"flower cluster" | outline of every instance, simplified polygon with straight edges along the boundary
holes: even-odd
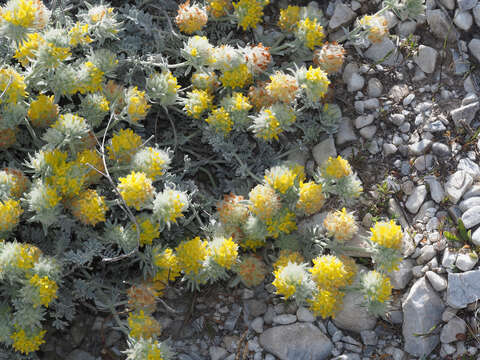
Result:
[[[43,330],[42,321],[44,320],[45,310],[57,298],[58,284],[60,280],[60,268],[52,258],[43,255],[39,248],[31,245],[14,242],[6,242],[2,240],[0,244],[0,277],[3,281],[1,287],[2,292],[8,293],[9,304],[0,310],[0,317],[2,321],[2,337],[1,342],[5,345],[11,345],[15,350],[24,354],[29,354],[38,350],[45,341],[46,330]]]

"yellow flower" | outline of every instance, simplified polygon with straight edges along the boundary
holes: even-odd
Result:
[[[311,281],[309,281],[308,275],[305,269],[305,264],[299,264],[290,262],[286,265],[278,268],[274,271],[275,280],[271,284],[275,286],[277,295],[282,295],[286,300],[296,295],[305,296],[303,293],[310,287]]]
[[[270,97],[277,101],[283,102],[288,104],[292,102],[295,98],[297,94],[299,87],[297,81],[294,76],[286,74],[280,71],[276,71],[275,74],[270,76],[270,81],[265,87]]]
[[[209,4],[207,9],[211,15],[215,18],[219,18],[224,16],[228,14],[232,9],[233,8],[231,0],[212,0],[214,1],[209,1]]]
[[[102,176],[99,172],[104,172],[104,168],[103,161],[98,152],[94,149],[87,149],[77,153],[76,162],[78,164],[84,169],[85,173],[85,182],[92,184],[98,183]],[[94,168],[93,170],[89,165],[93,166]]]
[[[374,302],[385,303],[390,299],[392,288],[390,280],[387,276],[374,270],[370,271],[363,276],[362,281],[364,296],[367,301]]]
[[[83,224],[93,226],[100,222],[105,222],[105,214],[108,209],[105,203],[105,199],[103,196],[99,196],[96,190],[89,189],[80,194],[78,197],[73,199],[70,205],[73,216]]]
[[[185,104],[184,108],[187,114],[195,119],[199,119],[202,114],[206,111],[212,108],[213,100],[213,96],[206,92],[208,91],[195,89],[187,93],[187,99],[185,100]]]
[[[211,244],[211,248],[212,256],[213,261],[222,267],[226,269],[230,270],[237,260],[238,256],[238,246],[231,238],[218,238],[213,240]]]
[[[359,24],[365,28],[368,32],[368,38],[371,42],[376,43],[381,42],[388,33],[388,25],[387,20],[382,16],[376,15],[370,16],[365,14],[362,19],[359,20]]]
[[[311,67],[305,72],[304,77],[301,82],[301,87],[306,90],[308,98],[313,102],[317,102],[324,97],[328,90],[330,84],[330,80],[328,78],[327,73],[323,71],[320,67],[316,68]]]
[[[88,61],[82,65],[81,74],[82,75],[76,90],[82,94],[89,92],[91,93],[103,90],[102,89],[102,84],[104,77],[104,72],[94,65],[91,61]]]
[[[89,34],[88,25],[88,24],[81,25],[78,21],[69,31],[68,33],[70,37],[70,45],[74,46],[87,44],[93,41],[88,34]]]
[[[225,135],[229,134],[233,126],[233,122],[230,117],[228,112],[222,107],[214,109],[205,121],[214,128],[216,132]]]
[[[336,158],[329,157],[329,158],[324,166],[324,173],[326,176],[331,177],[338,179],[348,176],[352,174],[352,170],[350,165],[347,160],[343,159],[340,155]]]
[[[256,137],[269,141],[273,139],[278,140],[278,136],[283,132],[283,130],[278,119],[271,109],[262,109],[260,113],[255,117],[254,122],[252,126],[253,131]]]
[[[266,222],[268,234],[274,238],[278,238],[281,233],[288,234],[297,229],[296,218],[295,214],[291,211],[287,211],[282,214],[271,219],[267,219]]]
[[[269,4],[269,0],[240,0],[234,4],[233,2],[234,12],[239,26],[246,30],[250,28],[256,28],[257,24],[261,22],[263,14],[264,7]]]
[[[38,260],[42,252],[36,247],[28,244],[19,245],[19,251],[16,257],[16,268],[23,270],[29,270],[33,268],[35,264]]]
[[[16,330],[10,337],[13,341],[12,347],[16,350],[24,354],[28,354],[35,351],[39,350],[40,346],[45,343],[44,337],[46,333],[46,330],[40,330],[27,334],[24,329],[20,328],[20,326],[15,324],[15,328]]]
[[[33,303],[34,308],[41,305],[48,307],[53,299],[57,298],[57,293],[58,287],[57,283],[53,280],[49,279],[47,275],[41,278],[38,274],[36,274],[30,278],[29,283],[37,289],[38,293],[38,299],[33,299],[35,300],[34,305]]]
[[[208,17],[205,9],[195,4],[190,6],[190,0],[187,0],[186,2],[180,5],[176,15],[175,21],[177,25],[181,31],[187,34],[191,34],[202,29],[206,24],[208,20]]]
[[[323,255],[313,259],[314,266],[309,270],[312,274],[312,278],[319,288],[326,289],[337,289],[346,286],[351,278],[343,262],[338,257],[331,255]]]
[[[33,27],[35,22],[37,9],[36,2],[29,0],[30,1],[22,0],[16,0],[13,9],[0,11],[0,15],[3,19],[5,21],[13,25],[25,28]]]
[[[160,179],[162,175],[164,175],[169,166],[171,160],[168,152],[156,148],[150,147],[145,147],[137,152],[134,156],[132,160],[132,167],[136,170],[144,172],[148,176],[155,181]]]
[[[300,253],[296,251],[286,250],[281,250],[278,258],[274,264],[273,266],[274,270],[278,270],[280,268],[285,266],[289,263],[293,263],[300,264],[304,263],[304,258]]]
[[[159,228],[159,224],[156,222],[152,222],[152,220],[147,217],[137,217],[137,222],[140,227],[140,246],[148,245],[152,244],[153,239],[158,238],[160,234]],[[133,229],[136,233],[136,226],[137,225],[133,224]]]
[[[295,185],[295,181],[297,180],[297,174],[293,170],[286,166],[276,166],[266,171],[264,178],[265,182],[269,185],[274,189],[278,191],[282,194],[284,194]]]
[[[318,212],[323,206],[325,202],[325,196],[323,193],[321,184],[317,184],[312,181],[304,183],[305,182],[300,182],[299,197],[296,207],[307,215],[311,215]]]
[[[0,94],[2,94],[2,97],[0,97],[0,104],[4,103],[15,104],[23,99],[27,94],[26,89],[26,85],[24,81],[24,77],[20,75],[17,71],[10,67],[5,67],[0,70]]]
[[[49,126],[57,119],[59,111],[59,107],[56,103],[55,105],[54,96],[39,95],[37,99],[31,102],[28,112],[28,116],[32,124],[37,127],[44,128]]]
[[[250,210],[262,220],[267,220],[272,218],[281,207],[281,203],[280,199],[273,189],[269,186],[259,184],[252,189],[249,194],[249,199],[251,203]]]
[[[344,207],[341,211],[330,212],[327,216],[324,221],[324,225],[330,236],[334,236],[335,240],[341,242],[351,240],[358,230],[358,226],[356,225],[353,213],[348,213]]]
[[[135,88],[130,88],[126,94],[125,99],[126,97],[127,114],[131,122],[135,123],[145,118],[148,111],[151,106],[147,104],[147,101],[145,97],[145,91],[139,91],[137,87],[133,87]]]
[[[18,47],[15,53],[14,57],[25,67],[29,64],[31,60],[35,59],[36,55],[35,53],[38,49],[40,45],[45,41],[39,33],[32,33],[27,35],[27,37]]]
[[[127,205],[133,207],[137,210],[139,210],[150,201],[153,199],[154,191],[152,184],[152,180],[147,177],[145,173],[132,171],[129,175],[125,177],[119,178],[120,184],[116,187]]]
[[[129,162],[138,149],[142,145],[142,140],[140,136],[136,134],[130,129],[122,129],[113,136],[111,141],[111,145],[106,147],[109,153],[109,159],[118,161],[122,163]]]
[[[129,336],[137,340],[141,338],[145,339],[156,338],[161,333],[161,329],[160,324],[151,316],[145,315],[145,311],[141,310],[138,312],[133,312],[129,313],[128,320],[128,325],[130,329]]]
[[[172,222],[176,223],[177,219],[184,216],[183,213],[188,209],[189,205],[189,200],[188,196],[186,192],[179,191],[174,189],[166,188],[162,192],[157,194],[153,204],[153,212],[156,217],[168,225]]]
[[[319,289],[319,290],[312,299],[307,300],[310,305],[310,308],[315,315],[320,316],[325,319],[325,318],[330,317],[335,318],[336,311],[338,311],[342,304],[344,293],[339,291],[335,289]]]
[[[70,48],[66,47],[60,47],[56,46],[52,43],[48,43],[47,45],[48,49],[48,53],[52,60],[52,67],[57,67],[59,63],[65,60],[71,56],[71,53]]]
[[[166,248],[166,249],[160,252],[157,247],[153,252],[153,262],[156,267],[156,274],[154,278],[155,281],[164,283],[165,285],[169,281],[173,281],[180,276],[180,269],[177,257],[170,248]]]
[[[0,232],[5,233],[3,232],[8,232],[12,230],[19,224],[20,217],[23,212],[23,210],[20,205],[20,201],[9,199],[5,201],[0,201]]]
[[[390,220],[390,222],[377,222],[371,230],[372,231],[372,235],[370,239],[372,242],[376,243],[381,246],[388,248],[399,250],[402,248],[402,243],[403,235],[402,231],[401,226],[395,224],[394,220]]]
[[[193,239],[188,241],[183,241],[176,249],[178,262],[179,266],[187,275],[191,273],[197,275],[203,266],[203,262],[208,255],[207,241],[202,241],[199,236]]]
[[[249,70],[247,64],[240,64],[240,65],[230,70],[224,71],[220,77],[221,82],[224,87],[228,87],[233,89],[237,88],[242,88],[251,83],[252,81],[252,74]]]
[[[315,46],[320,46],[325,36],[323,31],[323,27],[319,24],[316,18],[313,19],[313,21],[308,17],[304,19],[297,22],[296,34],[299,39],[303,42],[305,46],[311,50],[314,50]]]
[[[282,30],[287,31],[293,31],[299,18],[300,12],[300,8],[301,7],[297,6],[287,5],[289,6],[285,9],[281,9],[280,12],[280,17],[277,24]]]

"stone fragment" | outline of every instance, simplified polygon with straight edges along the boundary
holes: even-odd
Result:
[[[316,327],[310,323],[297,323],[290,325],[276,326],[266,330],[260,335],[259,340],[260,345],[268,352],[276,356],[281,360],[303,359],[316,360],[323,360],[328,358],[332,352],[333,346],[332,342]]]
[[[479,102],[475,102],[464,106],[462,106],[451,111],[450,112],[452,119],[457,127],[463,126],[462,125],[463,120],[466,124],[470,125],[480,107]]]
[[[351,120],[348,118],[343,118],[342,122],[340,124],[339,129],[336,135],[336,144],[338,145],[342,145],[357,140],[357,136],[355,134],[352,124]]]
[[[441,299],[424,277],[415,282],[402,305],[404,317],[402,330],[405,342],[404,349],[413,356],[428,356],[439,343],[439,337],[436,333],[428,336],[420,336],[429,332],[434,327],[438,326],[445,306]]]
[[[474,270],[461,273],[448,273],[447,304],[453,308],[458,309],[465,308],[468,304],[476,301],[480,299],[480,270]]]
[[[429,74],[434,72],[436,64],[438,52],[435,49],[428,46],[420,45],[417,53],[413,58],[414,62],[422,69],[422,71]]]
[[[405,205],[409,212],[413,214],[416,214],[423,203],[425,199],[427,194],[427,190],[425,185],[420,185],[415,188],[415,189],[413,193],[409,196],[407,201]]]
[[[364,330],[372,330],[375,326],[376,322],[376,318],[369,313],[363,305],[362,295],[360,293],[351,291],[353,292],[347,292],[343,299],[343,304],[341,309],[337,313],[333,321],[337,327],[359,333]]]
[[[440,9],[435,9],[433,10],[427,10],[426,15],[428,24],[433,35],[442,41],[446,39],[449,42],[455,42],[458,35],[457,31],[445,13]]]
[[[330,19],[329,24],[330,29],[334,30],[338,28],[343,25],[347,24],[356,16],[355,12],[350,9],[351,8],[346,5],[341,3],[338,3],[335,8],[333,15]]]
[[[375,62],[381,61],[381,64],[390,65],[395,65],[400,63],[403,61],[403,57],[398,51],[394,43],[386,36],[381,42],[372,44],[364,54],[367,58]]]
[[[410,259],[405,259],[400,262],[398,266],[398,270],[393,271],[388,274],[393,289],[400,290],[404,289],[408,284],[412,278],[412,273],[413,261]]]
[[[296,314],[297,314],[297,317],[298,321],[303,322],[313,322],[315,321],[315,317],[312,313],[311,311],[304,307],[299,307]]]
[[[466,329],[466,324],[464,320],[456,316],[451,319],[443,327],[440,336],[440,341],[443,343],[451,343],[460,340],[459,336],[465,335]]]
[[[460,170],[451,175],[448,179],[445,185],[445,191],[451,201],[456,204],[471,185],[473,182],[473,178],[469,174],[462,170]]]
[[[282,315],[278,315],[273,318],[273,323],[275,324],[286,325],[294,323],[297,319],[296,315],[290,314],[280,314]]]
[[[480,224],[480,206],[474,206],[465,212],[462,216],[462,220],[466,228],[466,229],[470,229],[479,224]]]
[[[432,271],[427,271],[425,275],[434,289],[439,292],[444,291],[447,287],[447,280],[443,278],[443,277]]]
[[[473,17],[470,12],[466,11],[457,11],[455,14],[453,21],[456,26],[460,29],[464,31],[468,31],[471,27],[473,24]]]
[[[224,348],[216,346],[212,346],[209,350],[210,358],[212,360],[223,360],[227,357],[228,353]]]
[[[337,153],[333,137],[329,135],[329,137],[314,146],[312,150],[312,154],[318,167],[321,166],[328,160],[329,156],[333,158],[337,157]]]
[[[462,11],[467,11],[472,9],[477,6],[478,2],[478,0],[457,0],[459,10]]]

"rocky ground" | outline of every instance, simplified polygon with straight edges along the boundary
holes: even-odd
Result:
[[[307,154],[292,154],[292,158],[313,169],[327,158],[338,153],[350,159],[363,182],[367,193],[356,213],[366,232],[374,217],[387,212],[398,219],[405,231],[404,258],[399,270],[391,274],[395,297],[389,312],[383,320],[372,317],[360,305],[361,297],[353,292],[346,296],[343,310],[332,320],[317,319],[306,309],[287,304],[274,295],[273,285],[262,285],[254,289],[238,288],[232,290],[225,285],[208,288],[198,294],[188,294],[180,301],[172,289],[165,295],[164,314],[158,318],[179,360],[229,360],[252,359],[258,360],[381,359],[480,359],[480,317],[477,304],[480,297],[480,271],[476,249],[480,249],[480,143],[479,139],[480,77],[476,73],[480,59],[480,2],[476,0],[426,0],[427,12],[422,22],[402,21],[392,13],[387,14],[391,34],[398,35],[356,52],[350,47],[343,74],[333,81],[345,116],[339,132],[333,137],[323,139]],[[113,329],[111,319],[99,316],[75,321],[68,338],[51,335],[44,359],[66,358],[70,360],[121,359],[121,334]],[[330,1],[326,14],[329,19],[330,41],[342,35],[340,27],[347,25],[367,8],[371,13],[376,1]],[[447,239],[445,231],[455,232],[459,218],[472,236],[457,236],[457,240]],[[324,214],[317,214],[307,222],[321,224]],[[175,304],[175,311],[169,308],[168,303]]]

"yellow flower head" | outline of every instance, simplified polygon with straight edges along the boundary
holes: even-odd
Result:
[[[28,354],[39,350],[41,345],[45,343],[44,337],[46,333],[46,330],[30,331],[28,333],[18,325],[15,323],[15,330],[10,337],[13,341],[12,347],[17,351],[24,354]]]
[[[133,207],[137,210],[139,210],[152,200],[154,195],[154,189],[152,185],[152,180],[147,177],[145,173],[132,171],[130,174],[125,177],[119,178],[120,184],[116,187],[127,205]]]
[[[325,196],[322,190],[322,185],[312,181],[308,182],[301,182],[299,190],[299,198],[295,207],[300,210],[307,215],[311,215],[318,212],[323,206],[325,202]]]
[[[30,61],[36,58],[36,52],[41,44],[43,44],[45,41],[42,36],[38,33],[32,33],[27,35],[26,39],[19,45],[15,53],[14,57],[25,67],[30,63]]]
[[[265,7],[269,4],[269,0],[240,0],[233,4],[234,10],[234,16],[236,17],[238,25],[243,28],[244,31],[250,28],[255,28],[261,21],[263,15],[263,11]]]
[[[179,191],[174,189],[167,188],[160,193],[158,193],[153,203],[153,212],[157,219],[169,225],[171,222],[176,223],[178,218],[183,217],[183,213],[187,210],[190,204],[189,198],[186,192]]]
[[[100,222],[105,222],[105,214],[108,209],[105,203],[105,199],[103,196],[99,196],[96,190],[89,189],[80,194],[79,196],[73,199],[70,205],[73,216],[83,224],[93,226]]]
[[[238,245],[230,238],[220,237],[214,239],[210,244],[210,252],[212,256],[213,261],[223,268],[230,270],[237,261],[238,257]]]
[[[152,244],[153,239],[158,238],[160,234],[159,228],[159,224],[148,217],[144,216],[140,217],[137,217],[137,222],[140,227],[140,246],[148,245]],[[137,225],[133,224],[133,229],[136,233],[136,226]]]
[[[198,90],[204,90],[211,94],[218,88],[219,84],[217,74],[213,71],[197,71],[192,75],[191,82],[194,88]]]
[[[342,242],[346,241],[351,240],[358,230],[353,214],[353,213],[348,213],[344,207],[341,211],[330,212],[327,216],[324,221],[324,226],[328,232],[330,236],[333,236],[336,241]]]
[[[211,0],[213,1],[209,1],[207,9],[210,14],[215,18],[219,18],[224,16],[228,14],[233,8],[231,0]]]
[[[254,119],[254,123],[251,127],[257,138],[261,138],[267,141],[270,141],[274,139],[278,141],[278,137],[283,131],[283,130],[280,124],[279,120],[272,110],[273,109],[267,108],[269,109],[262,109],[258,115]]]
[[[184,109],[188,115],[198,120],[202,114],[208,110],[212,108],[213,102],[213,96],[206,92],[208,91],[195,89],[187,93],[187,98],[185,101]]]
[[[191,34],[200,30],[205,26],[208,20],[208,16],[206,10],[196,4],[190,5],[190,0],[188,0],[179,6],[175,20],[177,25],[181,31],[187,34]]]
[[[132,162],[132,166],[134,170],[141,171],[145,173],[154,181],[159,180],[166,172],[171,162],[170,154],[166,151],[151,147],[145,147],[138,151],[133,157]]]
[[[128,163],[140,147],[142,143],[142,140],[140,136],[136,134],[130,129],[122,129],[113,136],[111,141],[111,145],[107,147],[109,155],[109,159],[118,161],[122,163]]]
[[[273,264],[274,270],[278,270],[280,268],[285,266],[289,263],[293,263],[300,264],[304,263],[305,261],[304,257],[298,252],[297,251],[285,250],[281,250],[278,258],[274,264],[274,266]]]
[[[292,102],[295,98],[298,92],[299,88],[297,81],[294,76],[286,74],[280,71],[276,71],[275,74],[270,76],[270,82],[266,85],[265,89],[267,90],[269,96],[276,101],[284,102],[288,104]]]
[[[20,217],[23,212],[23,210],[20,205],[19,201],[11,199],[4,201],[0,201],[0,232],[5,233],[10,231],[14,229],[18,224],[20,220]]]
[[[145,91],[139,91],[137,87],[133,87],[128,90],[125,96],[127,109],[127,114],[130,121],[135,123],[145,118],[149,109],[151,106],[147,104],[147,101],[145,95]]]
[[[214,109],[205,121],[214,128],[216,132],[221,134],[225,136],[225,135],[229,134],[233,126],[233,122],[228,112],[222,107]]]
[[[153,262],[156,267],[156,274],[154,278],[155,282],[160,282],[166,285],[169,281],[173,281],[180,276],[180,269],[177,257],[169,247],[162,251],[161,252],[159,248],[155,248],[153,252],[154,254],[153,258]]]
[[[284,234],[288,234],[297,229],[296,218],[295,213],[288,211],[283,211],[281,214],[277,215],[270,219],[267,219],[265,222],[267,226],[267,230],[270,237],[276,238],[283,233]]]
[[[97,92],[102,90],[102,85],[104,78],[104,72],[96,66],[91,61],[87,61],[82,65],[80,70],[78,83],[76,86],[76,90],[82,94]]]
[[[306,47],[313,51],[316,46],[321,46],[325,35],[323,31],[323,27],[319,24],[317,19],[315,18],[312,20],[308,17],[304,19],[297,22],[297,26],[295,32],[297,37],[304,45]]]
[[[90,184],[94,184],[98,183],[102,176],[99,172],[104,172],[104,168],[103,161],[101,157],[98,152],[94,149],[87,149],[77,153],[76,162],[85,172],[85,182]]]
[[[376,302],[383,303],[387,302],[390,298],[392,290],[390,279],[385,275],[374,270],[366,273],[362,278],[361,282],[362,282],[365,299],[370,302]]]
[[[161,328],[159,323],[151,316],[145,314],[144,310],[140,310],[139,312],[133,312],[129,313],[128,320],[128,325],[130,329],[130,337],[137,339],[143,338],[144,339],[156,338],[161,332]]]
[[[325,318],[330,317],[335,318],[335,314],[340,308],[342,304],[344,293],[335,289],[319,289],[313,298],[307,300],[310,305],[310,309],[315,315],[320,316],[325,319]]]
[[[365,15],[359,20],[359,24],[368,32],[367,38],[373,43],[377,43],[382,41],[384,37],[388,34],[388,25],[387,21],[384,16],[376,15],[371,16]]]
[[[401,250],[402,246],[403,233],[402,232],[401,226],[395,224],[394,220],[390,220],[390,222],[377,222],[371,230],[372,231],[372,235],[370,239],[372,242],[376,243],[381,246],[392,249]]]
[[[300,12],[300,8],[301,7],[297,6],[288,5],[288,7],[280,10],[280,17],[277,24],[282,30],[287,31],[292,31],[295,29],[297,22],[299,19]]]
[[[259,184],[252,189],[249,194],[249,199],[251,203],[250,210],[261,219],[264,220],[271,219],[277,212],[281,206],[281,201],[279,197],[276,193],[274,189],[269,186]]]
[[[0,104],[6,103],[11,104],[15,104],[23,99],[27,94],[26,89],[26,85],[24,81],[24,77],[20,75],[17,71],[10,67],[4,67],[0,69],[0,94],[2,94],[2,97],[0,97]]]
[[[29,270],[33,268],[35,264],[38,260],[41,254],[41,250],[36,247],[28,244],[19,244],[16,249],[16,256],[15,265],[18,269],[25,270]]]
[[[344,264],[338,257],[331,255],[323,255],[313,259],[314,266],[309,270],[312,274],[312,278],[319,288],[326,289],[337,289],[346,286],[351,278],[347,268]]]
[[[89,34],[88,24],[85,24],[81,25],[78,21],[69,31],[68,33],[70,37],[70,45],[74,46],[87,44],[93,41],[90,37]]]
[[[31,102],[28,112],[28,116],[32,124],[36,127],[45,128],[49,126],[57,120],[59,109],[58,105],[55,103],[54,96],[39,95],[37,99]]]
[[[248,68],[247,64],[241,64],[236,67],[226,71],[221,74],[220,79],[221,82],[224,87],[228,87],[233,89],[238,88],[242,88],[251,83],[252,81],[252,74]]]
[[[20,27],[23,31],[17,34],[21,38],[27,32],[35,29],[39,30],[46,26],[50,15],[49,11],[45,6],[41,0],[9,0],[0,10],[0,17],[3,21],[11,26],[16,27],[19,31]],[[19,40],[16,37],[15,40]]]
[[[29,284],[36,288],[38,298],[35,298],[33,306],[36,307],[42,305],[48,307],[53,299],[57,298],[57,293],[58,287],[57,283],[53,280],[49,279],[47,276],[41,277],[36,274],[29,279]]]
[[[336,158],[330,157],[324,165],[323,174],[325,177],[329,177],[339,179],[348,176],[352,174],[352,169],[348,161],[344,159],[340,156]]]
[[[281,295],[286,299],[288,299],[296,295],[297,291],[300,294],[304,288],[308,286],[309,279],[308,274],[305,268],[305,264],[299,264],[290,262],[286,265],[278,268],[274,271],[275,280],[271,283],[276,287],[276,294]]]
[[[197,275],[201,269],[203,265],[203,261],[207,258],[209,252],[208,249],[208,241],[202,241],[199,236],[189,241],[183,241],[176,249],[177,257],[179,266],[184,273],[188,275],[192,273]]]
[[[274,189],[283,194],[284,194],[295,185],[295,182],[298,181],[297,176],[298,174],[296,173],[290,168],[286,166],[275,166],[270,169],[266,171],[264,178],[265,183],[269,185]]]

